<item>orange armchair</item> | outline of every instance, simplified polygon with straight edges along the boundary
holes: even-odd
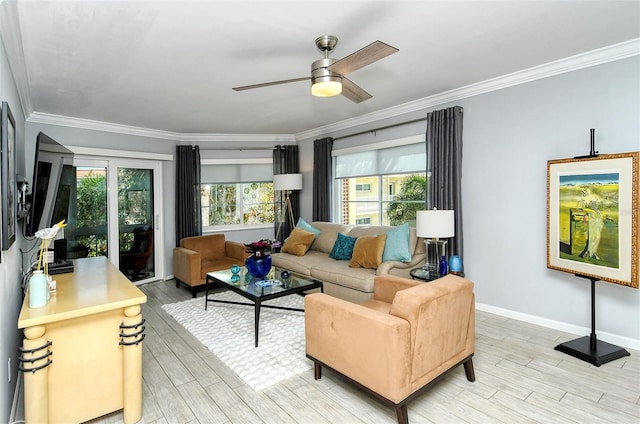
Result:
[[[175,247],[173,251],[173,269],[177,288],[181,282],[190,287],[192,291],[192,296],[196,297],[197,287],[205,285],[206,273],[214,271],[228,269],[235,264],[243,266],[249,254],[242,243],[225,240],[224,234],[207,235],[188,237],[180,240],[180,247]]]
[[[428,388],[444,373],[463,363],[468,381],[475,381],[472,359],[475,346],[475,300],[472,282],[457,276],[449,275],[429,283],[424,283],[395,276],[385,275],[375,277],[373,299],[360,304],[355,304],[321,293],[311,294],[305,297],[306,354],[314,363],[315,380],[320,379],[322,367],[326,367],[346,377],[387,405],[394,408],[400,424],[408,423],[407,403]]]

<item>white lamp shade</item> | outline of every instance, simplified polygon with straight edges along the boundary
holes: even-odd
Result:
[[[416,220],[416,234],[418,237],[429,238],[442,238],[453,237],[455,234],[455,227],[454,210],[434,210],[417,211]]]
[[[303,186],[302,183],[302,174],[297,173],[295,174],[283,174],[273,175],[273,185],[275,191],[301,190]]]

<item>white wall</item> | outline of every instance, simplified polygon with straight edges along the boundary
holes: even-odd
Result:
[[[21,341],[20,333],[17,328],[17,322],[22,300],[20,261],[21,262],[20,248],[24,248],[25,244],[20,228],[16,228],[16,241],[9,250],[1,252],[0,275],[0,422],[8,422],[17,377],[18,357],[18,346]],[[25,119],[7,59],[4,45],[0,42],[0,100],[8,102],[16,123],[16,172],[24,176],[24,154],[25,150],[24,141],[24,129]],[[10,357],[11,361],[11,372],[9,373],[7,364]]]
[[[589,154],[589,128],[596,128],[596,149],[601,153],[616,153],[640,150],[640,57],[631,58],[568,73],[464,99],[425,110],[423,116],[429,111],[456,105],[464,106],[463,191],[464,256],[466,275],[477,284],[475,290],[480,308],[584,335],[590,330],[590,281],[546,268],[546,160]],[[598,281],[596,291],[597,332],[598,338],[640,350],[640,290]],[[304,177],[302,216],[311,220],[312,210],[313,140],[299,141]],[[397,127],[358,137],[359,145],[395,137],[407,136],[406,128]],[[336,139],[333,148],[344,148],[354,140]],[[416,134],[426,131],[426,123],[416,130]],[[415,115],[404,120],[416,119]]]

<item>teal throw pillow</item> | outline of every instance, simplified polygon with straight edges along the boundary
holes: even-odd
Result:
[[[316,238],[320,235],[321,231],[305,221],[302,217],[300,217],[296,225],[296,227],[300,228],[306,231],[314,233]]]
[[[351,260],[354,248],[357,238],[338,233],[336,241],[329,255],[332,258],[338,260]]]
[[[405,223],[388,231],[385,244],[385,248],[383,254],[382,261],[394,261],[409,262],[411,258],[409,242],[409,224]]]

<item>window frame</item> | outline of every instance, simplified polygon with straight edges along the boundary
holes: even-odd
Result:
[[[249,224],[245,224],[241,223],[237,224],[205,225],[203,220],[202,230],[203,234],[231,231],[265,229],[273,228],[275,223]],[[272,158],[237,158],[207,159],[201,159],[201,166],[206,165],[249,165],[254,164],[256,165],[273,164]],[[238,188],[241,188],[243,184],[264,183],[273,183],[272,175],[270,180],[250,181],[205,182],[201,181],[200,187],[217,184],[228,185],[232,184],[236,186],[236,192],[239,193]],[[274,208],[274,222],[275,220],[275,207],[276,197],[274,192],[273,202]],[[240,203],[244,206],[242,199],[243,195],[240,195]],[[201,205],[201,214],[204,209]],[[245,214],[242,211],[242,216]]]

